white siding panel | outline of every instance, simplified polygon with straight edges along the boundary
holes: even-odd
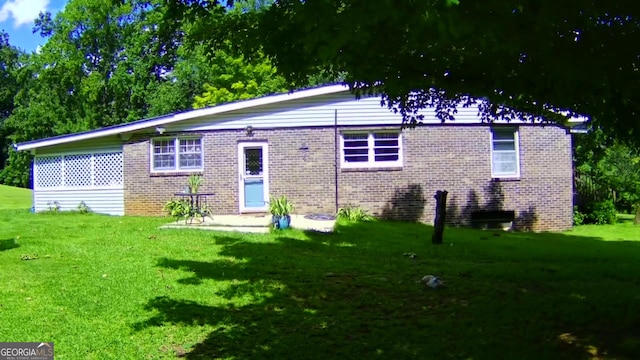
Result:
[[[213,117],[194,119],[175,124],[167,127],[167,131],[198,131],[232,129],[242,129],[248,126],[256,128],[280,128],[330,126],[334,125],[336,113],[338,125],[344,126],[359,125],[363,126],[378,125],[398,126],[402,125],[402,116],[386,107],[381,105],[381,97],[369,97],[356,99],[348,92],[303,99],[284,103],[261,106],[217,115]],[[446,123],[453,124],[475,124],[481,122],[476,105],[468,107],[459,107],[454,115],[455,121]],[[442,122],[437,119],[433,108],[427,108],[418,113],[424,116],[423,122],[429,124],[438,124]]]
[[[374,124],[401,125],[402,117],[381,106],[379,98],[364,98],[357,100],[350,95],[343,96],[324,96],[320,98],[311,98],[283,104],[277,104],[247,109],[240,111],[219,115],[213,118],[193,120],[171,127],[170,130],[195,131],[230,129],[239,129],[251,126],[258,128],[329,126],[334,124],[336,111],[337,111],[339,125],[361,125]]]
[[[35,211],[45,211],[54,206],[55,201],[59,204],[61,211],[77,210],[79,204],[84,201],[85,204],[90,207],[93,212],[114,215],[124,215],[124,189],[95,189],[93,190],[69,190],[47,191],[34,191],[34,203]]]

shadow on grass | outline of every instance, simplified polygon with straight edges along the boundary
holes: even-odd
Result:
[[[11,238],[10,239],[0,240],[0,251],[3,251],[12,249],[20,247],[20,246],[16,241],[15,239]]]
[[[188,359],[229,358],[283,358],[326,359],[396,358],[483,359],[508,358],[531,359],[549,358],[560,359],[593,358],[604,355],[619,359],[633,359],[640,349],[640,284],[636,277],[640,267],[636,258],[640,245],[632,242],[605,242],[592,238],[553,234],[487,232],[465,229],[446,229],[444,247],[429,244],[432,227],[420,224],[373,222],[339,227],[334,234],[287,232],[265,235],[265,241],[243,241],[241,236],[214,235],[224,260],[208,261],[165,258],[158,259],[157,267],[185,272],[175,286],[200,286],[211,302],[156,296],[147,301],[146,309],[152,313],[150,318],[133,326],[137,330],[159,326],[210,326],[215,329],[183,356]],[[448,288],[429,290],[417,281],[430,272],[447,280]],[[208,293],[211,281],[229,284],[214,293]],[[419,254],[413,258],[406,253]]]

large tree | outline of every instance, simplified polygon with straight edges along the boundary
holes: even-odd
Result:
[[[21,58],[23,62],[26,55],[9,43],[9,37],[4,31],[0,31],[0,169],[2,169],[6,163],[9,156],[9,151],[11,144],[10,136],[11,132],[6,122],[14,108],[14,98],[20,86],[18,72],[20,68]],[[0,174],[0,183],[2,182],[2,178]]]
[[[243,100],[271,94],[286,92],[288,89],[284,78],[276,74],[277,70],[269,59],[260,54],[249,61],[243,55],[233,56],[226,51],[221,49],[216,51],[211,60],[209,69],[212,76],[204,86],[204,94],[195,97],[194,108],[200,108],[239,100]]]
[[[48,40],[39,52],[27,57],[17,72],[20,85],[14,97],[15,107],[5,123],[5,130],[12,142],[25,141],[101,127],[139,119],[150,115],[153,101],[159,94],[155,91],[164,83],[171,82],[171,74],[178,59],[177,51],[182,41],[179,29],[172,29],[172,35],[160,37],[158,25],[166,10],[161,0],[132,0],[120,3],[97,0],[70,0],[64,9],[54,17],[49,14],[41,14],[37,20],[35,29]],[[0,175],[0,180],[5,183],[24,186],[29,185],[28,166],[29,162],[28,155],[10,152],[9,161]],[[182,110],[191,104],[181,104],[182,108],[170,110]]]
[[[16,79],[18,87],[5,80],[0,95],[0,116],[11,115],[0,123],[0,144],[9,149],[9,143],[32,140],[105,126],[190,109],[196,102],[196,96],[205,93],[196,103],[200,106],[287,90],[281,78],[275,77],[273,65],[265,56],[231,56],[228,42],[224,48],[213,48],[196,44],[185,45],[184,34],[191,31],[192,25],[178,21],[165,21],[172,16],[165,0],[70,0],[62,11],[53,16],[46,13],[39,15],[35,29],[48,40],[39,52],[24,58],[17,69],[12,68],[11,48],[0,43],[0,63],[11,70],[9,80]],[[0,173],[0,182],[14,185],[29,186],[29,154],[8,151],[9,161]],[[267,2],[260,0],[238,2],[230,14],[247,14],[263,8]],[[10,106],[4,111],[5,99]],[[0,81],[3,73],[0,67]]]
[[[427,106],[437,106],[442,120],[452,120],[455,116],[455,106],[468,95],[486,102],[480,109],[485,119],[506,118],[527,114],[539,115],[556,122],[564,122],[567,115],[585,115],[606,131],[622,138],[640,141],[640,93],[637,89],[640,61],[640,3],[628,0],[615,1],[551,0],[415,0],[399,1],[377,0],[278,0],[264,12],[224,14],[228,1],[180,0],[171,3],[171,19],[187,19],[195,25],[189,36],[213,47],[228,39],[245,53],[258,48],[274,60],[276,67],[294,86],[304,83],[308,75],[320,69],[346,72],[346,80],[355,90],[380,92],[386,96],[389,104],[403,112],[407,121],[421,120],[412,116],[415,110]]]

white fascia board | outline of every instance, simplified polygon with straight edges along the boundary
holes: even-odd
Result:
[[[58,137],[47,138],[39,141],[20,143],[15,145],[15,149],[18,151],[29,150],[44,147],[79,141],[86,140],[129,132],[151,127],[163,125],[174,121],[172,117],[164,117],[162,118],[123,126],[119,126],[115,128],[106,128],[102,130],[96,130],[75,134],[71,134]]]
[[[72,142],[92,139],[107,136],[136,131],[144,129],[157,127],[180,121],[198,118],[228,112],[293,100],[331,94],[341,92],[348,91],[348,87],[343,85],[333,85],[288,93],[269,96],[206,108],[194,110],[153,119],[135,122],[128,125],[123,125],[85,132],[81,133],[43,139],[38,141],[20,143],[15,145],[15,149],[19,151],[29,150],[38,148]]]

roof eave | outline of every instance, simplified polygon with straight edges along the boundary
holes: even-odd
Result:
[[[71,134],[14,144],[14,148],[19,151],[33,150],[39,148],[86,140],[132,132],[165,125],[176,122],[200,118],[228,112],[277,103],[348,91],[348,87],[341,85],[332,85],[282,94],[274,95],[253,99],[183,112],[152,119],[142,120],[127,124],[123,124],[112,127],[98,129],[75,134]]]

